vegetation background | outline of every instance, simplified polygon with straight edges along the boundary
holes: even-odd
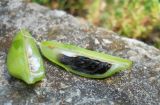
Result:
[[[160,0],[30,0],[30,2],[35,2],[49,7],[52,9],[60,9],[65,11],[75,16],[81,17],[85,19],[95,25],[110,29],[120,34],[121,35],[126,36],[131,38],[135,38],[142,41],[155,46],[160,49]]]

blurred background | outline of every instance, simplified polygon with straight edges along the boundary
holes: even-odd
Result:
[[[88,21],[97,26],[103,27],[114,31],[124,36],[137,39],[142,41],[148,44],[153,45],[158,48],[160,49],[160,0],[29,0],[29,2],[35,2],[48,7],[52,9],[58,9],[66,11],[68,13],[73,15],[77,17],[80,17]]]

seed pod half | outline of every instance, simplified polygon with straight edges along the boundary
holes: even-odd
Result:
[[[68,71],[76,74],[82,76],[90,78],[104,78],[112,75],[120,71],[126,70],[126,69],[131,67],[132,63],[130,60],[124,59],[106,54],[88,50],[83,48],[77,47],[73,45],[60,43],[55,41],[43,41],[45,42],[41,42],[40,47],[42,54],[51,61],[56,64],[62,67]]]
[[[16,34],[16,35],[12,42],[12,44],[9,50],[7,57],[7,67],[10,74],[11,75],[26,82],[28,84],[33,84],[38,81],[42,80],[44,77],[45,72],[43,64],[42,58],[34,40],[31,36],[29,32],[27,30],[23,29]]]

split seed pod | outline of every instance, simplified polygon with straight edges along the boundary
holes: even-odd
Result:
[[[34,83],[43,79],[45,74],[42,58],[38,49],[36,45],[35,41],[27,30],[22,29],[22,30],[19,31],[13,40],[12,44],[9,50],[7,58],[7,64],[8,70],[10,74],[11,75],[26,82],[28,84],[34,84]]]
[[[82,76],[90,78],[104,78],[112,75],[120,71],[126,70],[127,69],[131,67],[132,63],[130,60],[124,59],[106,54],[88,50],[83,48],[77,47],[73,45],[60,43],[55,41],[43,41],[45,42],[41,42],[40,47],[42,54],[48,59],[54,63],[62,67],[68,71],[76,74]]]

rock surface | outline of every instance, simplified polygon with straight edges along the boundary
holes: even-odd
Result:
[[[97,28],[79,20],[68,14],[62,11],[54,10],[50,10],[37,4],[28,3],[23,1],[15,0],[1,0],[0,3],[0,104],[9,105],[13,104],[14,105],[20,104],[21,105],[40,104],[53,105],[160,105],[160,51],[152,46],[149,46],[139,41],[132,39],[121,37],[114,33],[110,31],[106,30],[102,28]],[[7,51],[11,43],[12,38],[15,34],[20,28],[26,28],[30,30],[33,35],[38,41],[45,40],[55,40],[75,44],[82,47],[97,51],[104,52],[116,56],[129,59],[133,61],[133,67],[129,70],[119,73],[111,77],[101,80],[88,79],[69,73],[55,65],[51,63],[45,59],[46,75],[45,79],[41,82],[30,86],[10,76],[7,71],[6,64],[6,59]]]

